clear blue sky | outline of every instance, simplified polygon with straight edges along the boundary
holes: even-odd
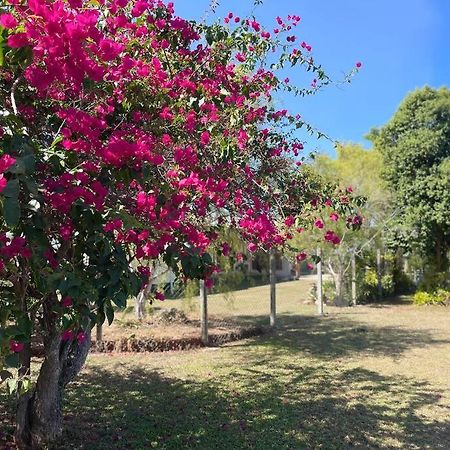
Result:
[[[450,84],[450,0],[266,0],[256,11],[256,16],[263,24],[272,26],[272,20],[278,15],[299,14],[303,19],[296,32],[299,38],[312,44],[314,56],[334,78],[339,78],[359,60],[363,63],[362,70],[350,85],[342,87],[332,87],[312,97],[305,99],[282,98],[281,102],[293,112],[301,114],[305,119],[337,140],[359,142],[368,145],[363,136],[374,126],[383,125],[392,115],[405,95],[416,88],[426,85],[437,87]],[[201,18],[209,4],[210,0],[175,0],[176,13],[185,18]],[[217,15],[222,17],[231,10],[243,16],[252,10],[254,0],[222,0]],[[309,150],[322,149],[332,153],[332,144],[310,139]],[[310,75],[303,74],[301,81],[308,86]]]

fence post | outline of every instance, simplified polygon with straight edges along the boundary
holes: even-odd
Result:
[[[381,300],[382,298],[383,293],[382,288],[382,261],[381,250],[379,247],[377,250],[377,277],[378,295],[378,299]]]
[[[200,279],[200,311],[201,333],[201,338],[204,345],[208,345],[208,322],[207,301],[207,290],[205,286],[205,281]]]
[[[270,286],[270,326],[274,329],[276,322],[276,262],[275,249],[270,249],[269,264]]]
[[[356,274],[356,258],[354,250],[352,253],[351,266],[351,274],[352,278],[351,281],[352,301],[354,306],[358,305],[357,304],[357,295]]]
[[[324,311],[323,302],[323,293],[322,266],[321,253],[321,249],[319,246],[317,249],[317,255],[319,259],[317,263],[317,312],[319,315],[323,315]]]

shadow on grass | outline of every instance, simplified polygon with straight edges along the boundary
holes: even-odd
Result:
[[[365,369],[339,370],[322,366],[303,368],[290,365],[277,367],[279,375],[271,375],[262,367],[234,372],[232,380],[213,379],[204,382],[163,377],[157,372],[136,367],[125,376],[101,369],[85,375],[69,393],[64,442],[57,449],[144,449],[148,448],[169,449],[301,449],[400,448],[446,450],[450,441],[450,423],[437,421],[427,422],[418,411],[421,407],[435,404],[440,399],[440,393],[431,391],[427,385],[400,377],[390,378]]]
[[[400,357],[406,350],[434,345],[450,344],[450,340],[435,338],[432,333],[422,330],[413,330],[404,328],[381,326],[374,327],[367,324],[363,324],[337,316],[304,316],[278,315],[277,320],[277,328],[272,334],[256,341],[253,339],[238,345],[251,347],[256,342],[260,345],[264,345],[282,351],[293,353],[301,352],[320,358],[335,358],[355,355],[363,353],[378,356]]]
[[[427,332],[389,327],[374,328],[339,317],[302,317],[285,315],[279,317],[279,327],[275,333],[259,338],[254,338],[223,351],[217,372],[199,375],[181,367],[178,376],[165,376],[162,369],[146,368],[146,361],[153,367],[152,356],[143,354],[139,364],[123,358],[109,358],[106,367],[91,364],[78,380],[69,387],[67,394],[64,440],[54,448],[95,450],[148,449],[259,449],[422,449],[449,450],[450,435],[449,406],[439,403],[443,394],[426,383],[401,376],[387,376],[362,368],[349,368],[339,362],[340,357],[361,353],[399,357],[406,349],[448,343],[434,338]],[[204,357],[203,353],[190,353],[189,361]],[[429,419],[425,412],[432,408],[434,420]]]

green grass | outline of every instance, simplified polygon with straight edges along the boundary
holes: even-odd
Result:
[[[280,312],[278,330],[272,334],[235,343],[219,348],[158,354],[108,355],[91,355],[83,373],[69,388],[66,398],[65,436],[57,449],[231,449],[443,449],[450,449],[450,340],[449,329],[450,309],[442,307],[416,307],[406,304],[399,304],[339,309],[328,307],[326,317],[315,317],[310,306],[291,303],[280,296]]]

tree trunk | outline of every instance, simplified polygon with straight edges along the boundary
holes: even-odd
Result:
[[[203,344],[207,346],[209,342],[208,329],[208,306],[207,293],[207,289],[205,285],[205,280],[201,279],[199,282],[200,298],[199,297],[200,305],[200,315],[201,333],[201,337]]]
[[[356,275],[356,257],[354,252],[353,251],[351,258],[351,282],[352,302],[355,307],[357,304],[357,296]]]
[[[344,306],[345,303],[344,298],[344,285],[343,287],[344,277],[340,270],[334,276],[335,287],[336,291],[335,305],[338,306]]]
[[[347,306],[344,298],[344,283],[345,269],[342,263],[339,262],[337,270],[334,270],[330,261],[329,261],[327,265],[329,270],[332,275],[335,286],[335,297],[334,302],[335,306]]]
[[[34,450],[46,448],[47,444],[55,441],[61,436],[63,428],[63,420],[62,409],[64,388],[79,372],[83,366],[90,348],[90,333],[86,333],[86,339],[81,345],[77,341],[67,342],[62,342],[60,332],[55,332],[45,341],[45,357],[34,389],[27,392],[19,397],[17,407],[15,440],[19,449]]]
[[[146,287],[143,288],[138,294],[135,301],[135,315],[138,320],[141,321],[145,319],[146,313],[145,309],[146,303],[147,298],[150,293],[151,287],[151,283],[149,282]]]
[[[324,313],[323,298],[323,285],[322,268],[321,249],[319,246],[317,249],[317,255],[320,259],[318,263],[317,264],[317,300],[316,298],[317,306],[318,310],[317,311],[319,315],[323,315]]]
[[[269,267],[270,289],[270,328],[274,328],[276,324],[276,254],[275,249],[271,249],[269,256]]]

